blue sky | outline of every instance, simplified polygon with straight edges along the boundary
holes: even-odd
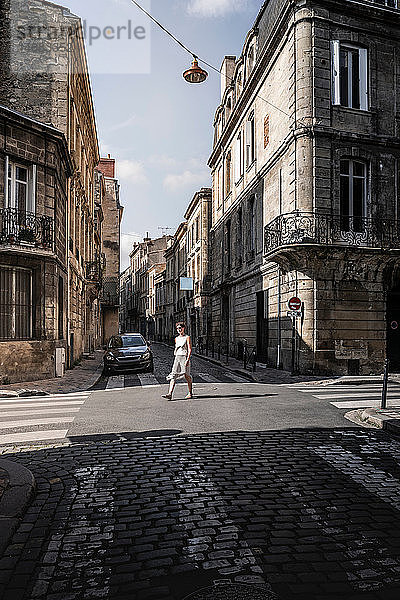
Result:
[[[140,239],[148,232],[153,238],[162,235],[158,227],[170,227],[174,231],[183,218],[184,213],[194,193],[202,186],[210,186],[210,173],[206,163],[212,149],[214,112],[220,101],[220,76],[207,68],[209,75],[207,82],[201,85],[189,85],[182,79],[182,72],[191,65],[191,57],[155,26],[151,24],[151,59],[149,73],[140,75],[133,56],[131,74],[103,74],[96,72],[91,75],[102,155],[109,153],[118,160],[118,174],[121,185],[121,201],[125,208],[122,226],[122,238],[122,269],[127,267],[130,248],[135,239]],[[226,54],[240,54],[244,40],[262,4],[262,0],[150,0],[144,0],[145,7],[151,6],[151,13],[198,55],[219,68]],[[135,25],[150,27],[147,17],[132,4],[132,20]],[[82,14],[82,1],[66,0],[65,4],[77,14]],[[111,0],[117,4],[126,0]]]

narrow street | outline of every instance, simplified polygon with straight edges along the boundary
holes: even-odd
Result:
[[[227,370],[200,359],[194,358],[195,400],[183,400],[187,388],[178,385],[174,402],[168,402],[160,396],[166,391],[165,377],[171,367],[172,349],[155,343],[155,377],[128,375],[99,380],[98,389],[79,395],[24,400],[25,408],[10,409],[2,400],[0,418],[4,434],[24,434],[33,441],[2,445],[3,456],[33,471],[38,490],[0,563],[1,600],[76,600],[84,598],[179,600],[216,584],[237,586],[238,598],[290,600],[326,600],[341,597],[354,600],[386,600],[397,597],[400,586],[400,465],[400,442],[382,432],[356,427],[343,416],[354,403],[377,392],[375,388],[321,390],[319,386],[250,383]],[[58,411],[59,423],[46,424],[45,431],[65,432],[63,439],[46,440],[43,425],[16,427],[17,411]],[[35,403],[61,404],[37,409]],[[3,429],[8,420],[14,429]],[[251,596],[243,595],[250,585]]]

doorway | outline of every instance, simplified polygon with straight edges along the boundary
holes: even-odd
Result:
[[[263,363],[268,363],[268,295],[268,290],[257,292],[257,360]]]
[[[388,293],[387,300],[386,322],[387,324],[387,356],[389,363],[389,370],[391,371],[400,372],[400,288],[397,288]]]

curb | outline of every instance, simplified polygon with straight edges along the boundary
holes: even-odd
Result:
[[[4,459],[0,459],[0,466],[9,474],[9,483],[0,500],[0,556],[2,556],[9,543],[10,539],[17,529],[26,510],[35,492],[36,484],[33,474],[30,470],[12,461]]]
[[[89,391],[98,383],[102,376],[104,368],[104,366],[103,362],[100,362],[99,365],[94,373],[92,381],[87,385],[86,391]]]
[[[377,409],[373,408],[369,408],[362,411],[360,416],[361,420],[370,424],[378,428],[400,436],[400,412],[395,414],[399,414],[399,416],[395,417],[389,413],[390,409],[386,409],[388,414],[380,413]]]

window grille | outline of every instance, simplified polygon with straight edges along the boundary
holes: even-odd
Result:
[[[32,286],[32,272],[28,270],[19,268],[0,266],[0,340],[21,340],[33,338],[33,316],[34,312]]]

